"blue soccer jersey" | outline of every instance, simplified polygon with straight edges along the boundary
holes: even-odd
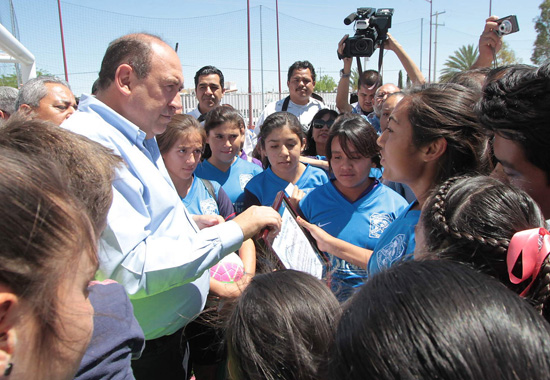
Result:
[[[214,192],[215,198],[213,198],[203,181],[195,175],[191,186],[185,198],[182,198],[182,201],[191,214],[200,215],[221,215],[224,219],[229,220],[233,218],[235,213],[231,202],[227,195],[218,183],[211,181]]]
[[[350,202],[334,185],[332,181],[310,192],[300,203],[300,208],[306,219],[311,223],[315,224],[333,236],[360,247],[372,250],[376,245],[381,235],[407,206],[406,201],[398,194],[381,183],[376,183],[373,188],[354,202]],[[333,273],[333,287],[336,292],[349,295],[349,290],[362,284],[367,276],[367,270],[361,268],[335,256],[329,254]]]
[[[408,256],[412,257],[415,247],[415,227],[420,217],[421,211],[410,209],[418,202],[414,201],[405,210],[386,230],[380,238],[368,263],[368,270],[369,276],[388,268],[401,259]]]
[[[248,182],[255,176],[263,171],[259,166],[239,158],[238,157],[226,172],[220,170],[206,160],[199,164],[194,173],[199,177],[214,181],[220,184],[231,200],[237,213],[244,211],[244,189]]]
[[[278,192],[286,189],[289,183],[275,174],[270,167],[263,172],[252,179],[245,188],[245,208],[254,205],[258,205],[271,206],[273,203]],[[325,171],[319,168],[314,167],[306,164],[306,168],[295,185],[307,194],[312,190],[328,182],[328,177]],[[289,196],[292,194],[286,194]]]

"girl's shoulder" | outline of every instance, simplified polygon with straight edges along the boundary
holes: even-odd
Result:
[[[303,173],[300,179],[300,181],[309,181],[313,180],[319,183],[320,184],[329,182],[329,178],[325,170],[308,164],[306,164],[306,168]]]
[[[232,165],[232,168],[239,169],[242,173],[242,171],[246,171],[250,173],[255,175],[260,173],[264,170],[258,165],[254,163],[248,161],[239,157],[238,157]]]

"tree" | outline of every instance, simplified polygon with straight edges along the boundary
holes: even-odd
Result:
[[[539,65],[550,59],[550,0],[543,0],[539,7],[541,14],[533,20],[535,23],[535,29],[537,33],[537,37],[534,43],[534,49],[531,58],[532,63]]]
[[[402,70],[399,70],[398,77],[398,85],[396,85],[400,88],[403,88],[403,75]]]
[[[315,90],[319,92],[333,92],[337,86],[337,84],[334,78],[328,75],[322,75],[318,81],[316,81],[315,86]]]
[[[497,62],[498,66],[512,65],[513,64],[521,63],[521,59],[517,58],[514,51],[510,49],[508,42],[502,41],[502,45],[501,49],[497,54]]]
[[[19,88],[17,77],[16,73],[14,71],[13,73],[5,75],[0,75],[0,86],[6,86],[10,87]],[[44,70],[37,70],[37,76],[50,75],[52,75],[51,74]]]
[[[444,82],[448,81],[451,77],[457,73],[469,70],[472,65],[475,61],[478,55],[478,49],[472,44],[465,46],[464,45],[454,52],[454,55],[450,56],[444,64],[444,67],[441,71],[440,81]]]
[[[462,46],[462,47],[455,51],[453,56],[450,56],[443,66],[445,66],[443,70],[441,70],[442,75],[440,77],[440,82],[447,82],[451,77],[457,73],[469,70],[472,65],[478,58],[478,48],[473,45]],[[510,65],[518,63],[521,63],[521,59],[517,58],[514,51],[510,49],[509,44],[502,40],[502,46],[496,57],[496,62],[498,66]]]
[[[17,77],[15,73],[10,74],[6,75],[1,75],[0,78],[0,86],[6,86],[11,87],[18,88]]]

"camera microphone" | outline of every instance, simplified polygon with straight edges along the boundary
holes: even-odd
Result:
[[[357,17],[357,13],[354,12],[352,13],[344,19],[344,24],[346,25],[350,25]]]

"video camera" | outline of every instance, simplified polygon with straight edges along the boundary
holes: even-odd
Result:
[[[370,57],[374,52],[387,38],[387,33],[391,25],[391,21],[393,13],[393,8],[380,8],[377,10],[374,8],[358,8],[357,11],[352,13],[344,19],[344,24],[348,25],[355,21],[355,35],[346,39],[343,54],[338,54],[339,59],[353,57]]]

